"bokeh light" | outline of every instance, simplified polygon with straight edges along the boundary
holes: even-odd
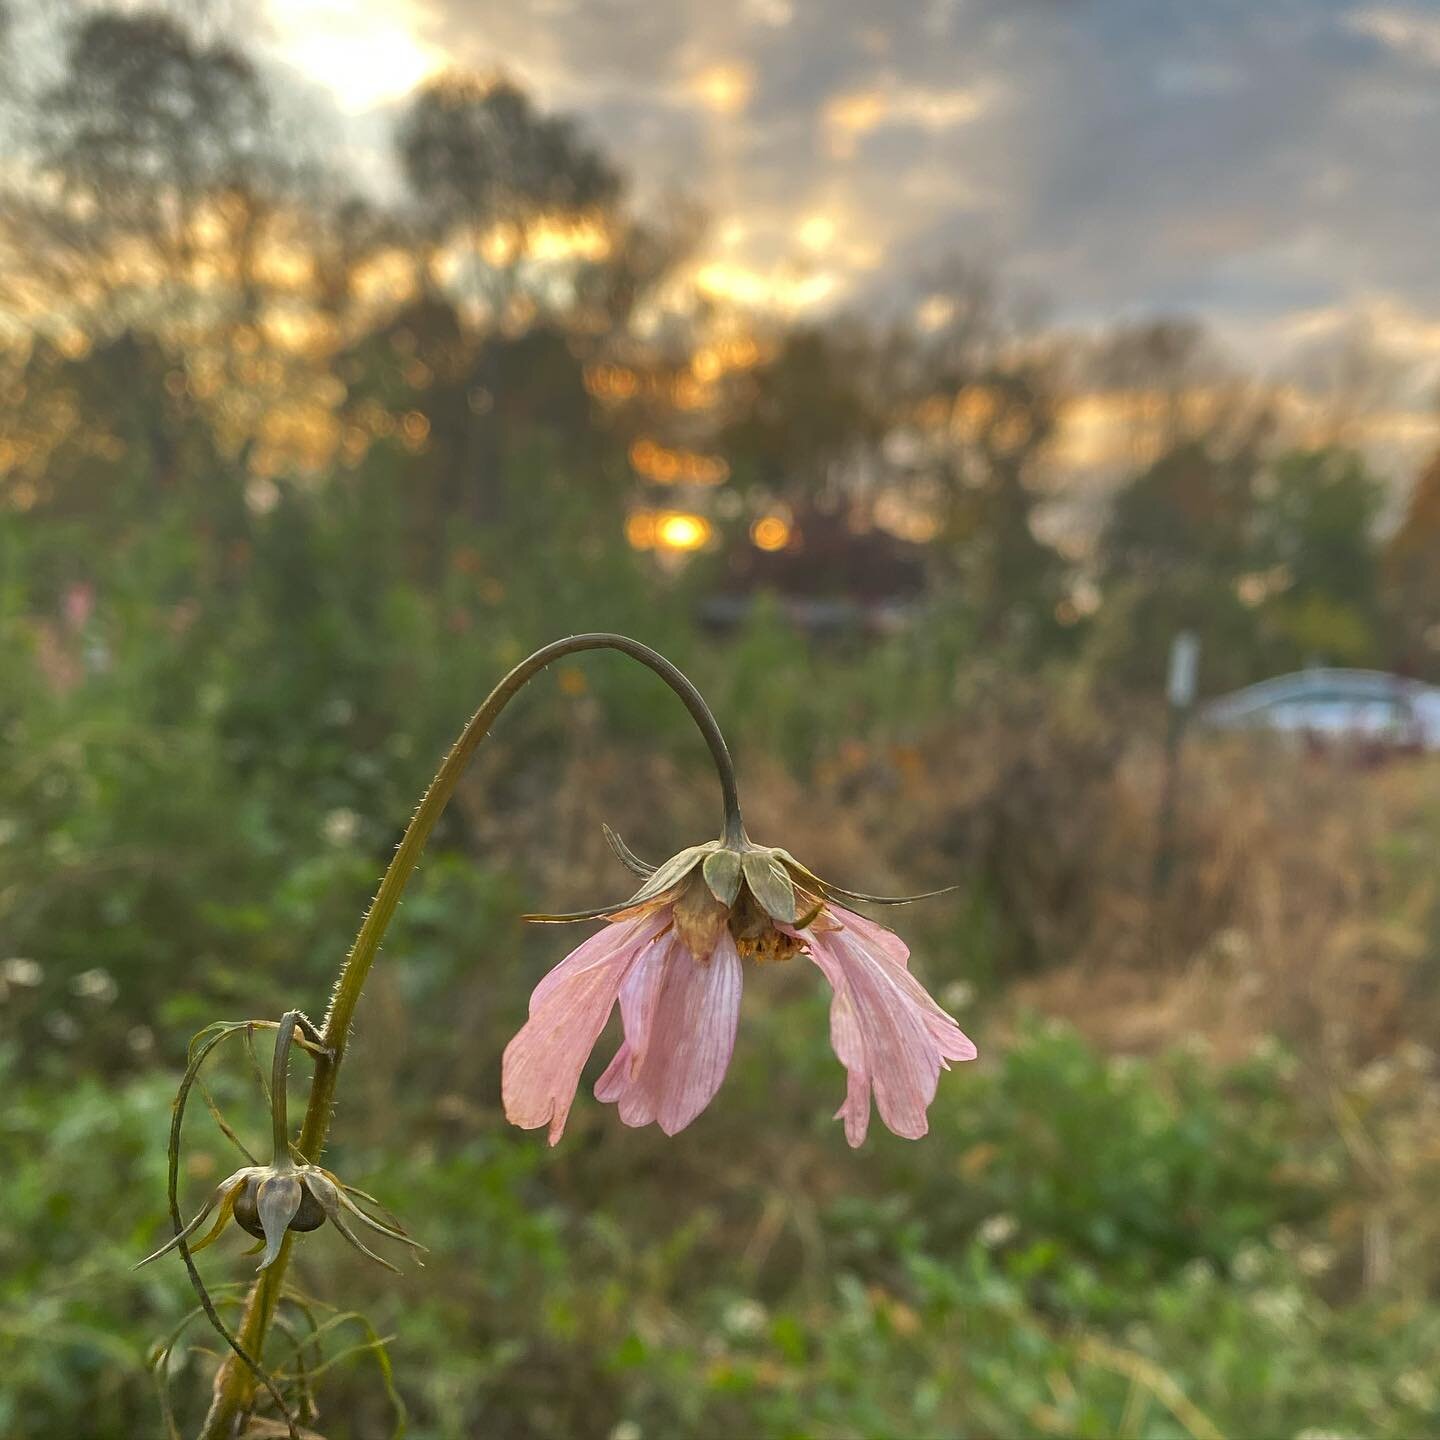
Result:
[[[751,527],[751,540],[756,547],[766,552],[775,552],[784,549],[789,542],[792,532],[792,527],[782,516],[771,514],[757,519]]]
[[[703,516],[682,512],[668,512],[657,518],[655,529],[656,543],[659,548],[683,552],[695,551],[706,546],[713,533],[713,528]]]
[[[639,508],[629,512],[625,526],[626,540],[632,548],[639,550],[657,550],[681,553],[696,551],[706,546],[713,539],[714,527],[703,515],[682,511]]]

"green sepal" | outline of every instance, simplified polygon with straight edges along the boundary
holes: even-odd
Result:
[[[602,830],[606,841],[612,851],[624,866],[640,877],[646,878],[654,874],[657,867],[642,860],[632,852],[619,835],[607,824],[602,824]]]
[[[615,904],[577,912],[549,914],[537,913],[522,915],[522,919],[534,923],[567,923],[620,916],[635,907],[657,898],[683,880],[709,854],[720,847],[720,841],[712,841],[702,845],[687,848],[665,862],[653,872],[629,899]]]
[[[903,905],[957,891],[961,886],[951,885],[927,892],[901,896],[883,896],[860,892],[836,885],[822,879],[796,859],[786,850],[778,848],[772,852],[803,881],[817,888],[826,896],[885,906]]]
[[[771,851],[756,849],[745,853],[742,860],[744,878],[756,901],[772,920],[792,925],[799,915],[794,886],[789,874]]]
[[[703,877],[710,891],[717,900],[727,907],[733,905],[738,895],[742,879],[742,859],[739,853],[730,849],[719,849],[706,856],[703,865]]]
[[[192,1255],[206,1248],[217,1240],[232,1217],[236,1202],[241,1192],[249,1181],[244,1180],[231,1185],[225,1193],[212,1228],[199,1240],[188,1247]]]
[[[957,884],[943,887],[931,891],[903,896],[880,896],[851,890],[821,881],[820,885],[823,893],[832,898],[846,899],[874,905],[887,906],[900,906],[958,891],[961,887]]]
[[[529,923],[546,924],[565,924],[617,917],[631,908],[635,902],[625,901],[617,904],[574,912],[556,913],[525,913],[520,916],[521,920]]]

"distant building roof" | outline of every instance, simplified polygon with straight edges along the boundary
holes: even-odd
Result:
[[[784,547],[770,552],[742,542],[730,547],[715,593],[701,605],[702,619],[723,628],[739,623],[750,613],[758,594],[770,594],[793,623],[815,632],[858,629],[885,632],[903,628],[924,596],[926,581],[924,548],[878,528],[854,528],[846,516],[808,509],[795,517],[791,538]]]

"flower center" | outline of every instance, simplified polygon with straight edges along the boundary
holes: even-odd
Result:
[[[780,930],[754,900],[747,887],[743,887],[729,916],[728,925],[741,958],[751,958],[762,964],[788,960],[805,951],[804,942]]]

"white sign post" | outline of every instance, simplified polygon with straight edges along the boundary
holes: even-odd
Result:
[[[1193,631],[1180,631],[1173,639],[1170,651],[1167,690],[1167,698],[1173,710],[1188,710],[1194,703],[1197,691],[1200,644],[1198,636]]]
[[[1175,634],[1170,649],[1166,691],[1169,710],[1166,735],[1164,768],[1157,828],[1157,844],[1153,877],[1153,893],[1158,898],[1166,887],[1173,869],[1181,746],[1185,724],[1197,696],[1200,641],[1195,632],[1186,630]]]

